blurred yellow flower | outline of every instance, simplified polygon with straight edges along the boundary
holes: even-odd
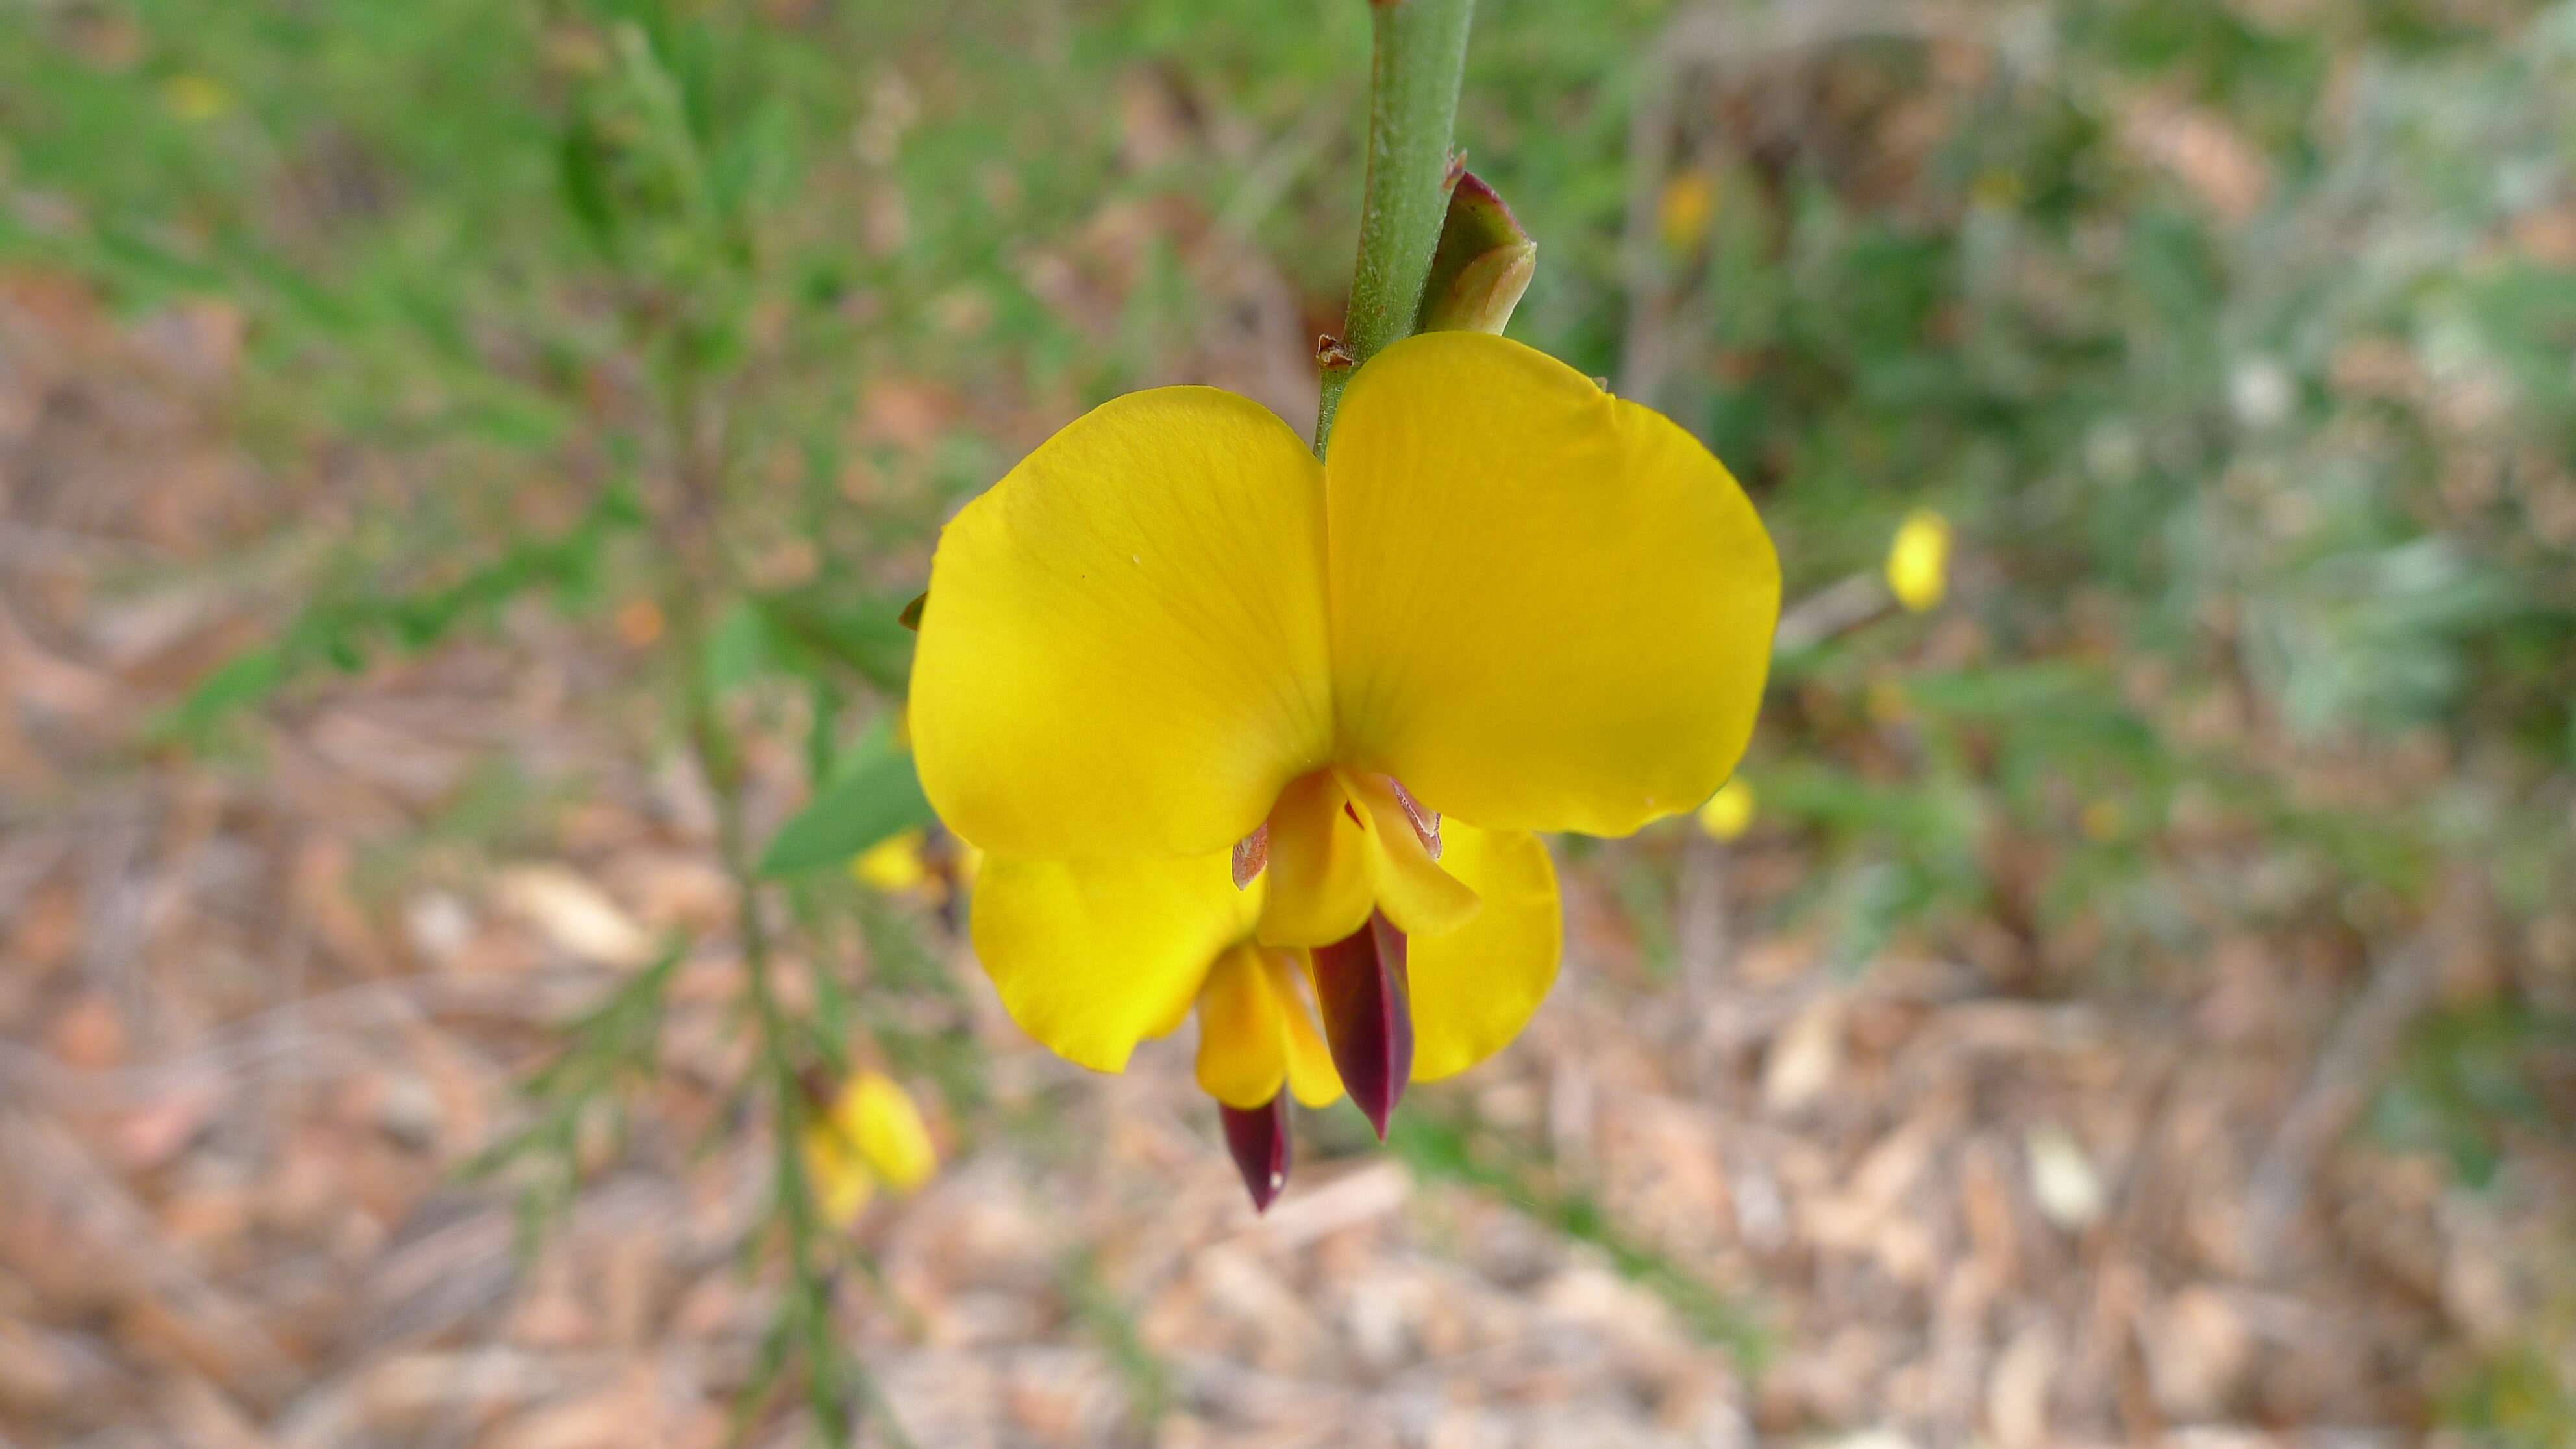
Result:
[[[1710,837],[1721,842],[1737,840],[1748,831],[1755,817],[1758,802],[1754,787],[1739,774],[1727,782],[1700,808],[1697,817],[1701,830]]]
[[[1753,727],[1778,611],[1779,565],[1753,507],[1717,459],[1670,421],[1524,345],[1482,332],[1433,332],[1398,342],[1357,371],[1342,397],[1326,461],[1260,404],[1208,387],[1166,387],[1113,400],[1062,429],[946,525],[933,562],[908,711],[921,782],[949,829],[991,854],[977,891],[973,938],[1006,1006],[1025,1029],[1072,1062],[1116,1072],[1141,1039],[1278,997],[1300,950],[1339,1081],[1379,1129],[1409,1080],[1462,1070],[1510,1041],[1553,981],[1561,933],[1552,865],[1534,830],[1621,834],[1705,800],[1732,772]],[[1237,1152],[1273,1153],[1290,1061],[1274,1034],[1218,1025],[1201,1082],[1247,1122]],[[1284,956],[1234,954],[1246,941]]]
[[[899,832],[856,856],[851,863],[851,874],[860,883],[886,893],[898,894],[920,890],[934,879],[924,851],[926,832],[917,828]]]
[[[911,1192],[926,1182],[937,1168],[936,1152],[917,1106],[900,1085],[879,1072],[863,1071],[852,1076],[827,1108],[809,1121],[802,1149],[819,1211],[830,1224],[844,1228],[854,1222],[880,1181],[898,1192]]]
[[[1663,244],[1675,253],[1688,252],[1705,237],[1715,214],[1719,193],[1717,178],[1704,170],[1690,170],[1674,174],[1666,182],[1658,198],[1657,229]]]
[[[214,118],[229,108],[231,99],[228,89],[218,80],[201,74],[185,73],[169,77],[162,85],[162,100],[170,113],[183,121],[200,122]]]
[[[854,881],[888,895],[918,897],[940,906],[974,882],[982,863],[982,852],[950,836],[933,841],[925,830],[913,829],[898,833],[852,858],[848,868]]]
[[[2109,843],[2118,839],[2126,833],[2128,815],[2117,800],[2099,799],[2086,804],[2079,814],[2079,826],[2085,836],[2094,843]]]
[[[1996,210],[2008,210],[2017,206],[2024,197],[2024,186],[2019,174],[2008,170],[1992,169],[1980,173],[1971,184],[1970,193],[1972,201],[1978,206]]]
[[[1951,526],[1941,514],[1928,510],[1915,510],[1903,520],[1892,541],[1885,563],[1885,579],[1892,593],[1905,608],[1914,612],[1925,612],[1937,606],[1945,595],[1951,539]]]
[[[1913,707],[1905,686],[1894,678],[1878,678],[1871,681],[1865,688],[1863,702],[1866,713],[1873,722],[1882,726],[1902,725],[1913,717]]]

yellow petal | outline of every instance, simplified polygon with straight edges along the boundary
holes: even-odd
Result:
[[[1271,816],[1267,864],[1262,877],[1269,890],[1259,922],[1259,938],[1265,943],[1287,946],[1323,945],[1343,939],[1367,920],[1374,899],[1370,833],[1334,771],[1317,771],[1296,780],[1282,793]]]
[[[1302,952],[1266,950],[1262,956],[1273,990],[1281,1004],[1281,1014],[1286,1031],[1286,1078],[1295,1100],[1312,1109],[1327,1106],[1342,1094],[1343,1088],[1326,1043],[1312,1013],[1312,986]]]
[[[1327,770],[1301,777],[1284,790],[1271,816],[1267,878],[1271,885],[1257,934],[1265,944],[1303,947],[1331,944],[1359,929],[1375,906],[1405,931],[1452,929],[1476,909],[1476,895],[1433,860],[1386,777]]]
[[[1183,387],[1136,393],[1105,404],[1061,430],[946,526],[935,556],[912,679],[909,724],[923,787],[945,822],[974,845],[1000,855],[1052,859],[1140,854],[1197,855],[1225,848],[1257,826],[1283,784],[1327,757],[1332,733],[1322,568],[1324,537],[1317,463],[1293,431],[1257,403],[1211,388]]]
[[[1724,468],[1682,429],[1644,407],[1613,398],[1565,365],[1506,338],[1458,332],[1421,335],[1392,346],[1358,371],[1341,402],[1326,472],[1335,701],[1343,764],[1392,774],[1428,805],[1490,829],[1568,829],[1612,836],[1700,804],[1729,776],[1753,728],[1778,611],[1778,561],[1752,506]]]
[[[1666,182],[1658,198],[1657,219],[1659,236],[1666,247],[1676,253],[1686,253],[1707,235],[1719,198],[1718,178],[1708,172],[1695,170],[1677,173]]]
[[[200,74],[181,74],[172,77],[163,84],[163,101],[171,113],[183,121],[196,122],[205,121],[221,114],[231,106],[231,95],[222,82]]]
[[[1379,775],[1344,776],[1342,783],[1366,822],[1376,903],[1396,926],[1409,934],[1438,932],[1456,928],[1477,910],[1477,895],[1431,857],[1427,845],[1410,820],[1387,777]]]
[[[926,1182],[937,1168],[936,1151],[917,1106],[900,1085],[879,1072],[862,1072],[845,1088],[833,1111],[832,1121],[870,1171],[898,1191],[909,1192]]]
[[[972,913],[973,942],[1005,1008],[1022,1028],[1061,1056],[1096,1071],[1121,1072],[1138,1040],[1170,1030],[1185,1016],[1216,956],[1248,935],[1265,893],[1261,881],[1240,892],[1232,883],[1230,851],[1179,859],[1143,858],[1094,862],[1050,862],[988,857],[980,870]]]
[[[1481,831],[1452,820],[1444,823],[1444,865],[1477,893],[1483,903],[1461,928],[1445,933],[1409,938],[1408,966],[1415,1035],[1414,1080],[1431,1080],[1460,1072],[1498,1051],[1520,1031],[1553,984],[1560,955],[1562,927],[1554,870],[1544,844],[1528,833]]]
[[[1210,970],[1198,1001],[1200,1036],[1195,1066],[1196,1079],[1206,1093],[1227,1105],[1245,1110],[1266,1105],[1276,1097],[1286,1072],[1286,1029],[1279,1000],[1268,979],[1258,948],[1243,946],[1227,951]]]
[[[924,854],[925,831],[914,829],[900,832],[859,854],[851,863],[851,874],[861,883],[891,895],[923,888],[930,881],[930,872]]]
[[[814,1118],[805,1125],[805,1178],[813,1186],[815,1210],[823,1214],[823,1221],[843,1229],[859,1220],[859,1210],[866,1207],[875,1190],[857,1150],[827,1116]]]
[[[1903,520],[1892,541],[1883,572],[1891,592],[1911,612],[1925,612],[1939,605],[1946,591],[1947,564],[1952,534],[1947,520],[1937,512],[1916,509]]]
[[[1718,841],[1733,841],[1744,835],[1752,824],[1758,803],[1753,786],[1739,774],[1718,790],[1698,811],[1698,821],[1705,834]]]

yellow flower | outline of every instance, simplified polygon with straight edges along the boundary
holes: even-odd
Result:
[[[1359,370],[1342,397],[1328,462],[1259,404],[1212,388],[1166,387],[1113,400],[1064,428],[946,526],[934,559],[908,708],[921,783],[948,827],[988,853],[972,920],[978,952],[1015,1020],[1063,1057],[1105,1072],[1200,1008],[1204,1085],[1232,1110],[1280,1114],[1295,1043],[1247,1023],[1312,989],[1337,1076],[1379,1128],[1408,1080],[1459,1072],[1510,1041],[1553,981],[1561,934],[1552,867],[1533,830],[1621,834],[1704,801],[1730,775],[1753,727],[1778,608],[1778,562],[1751,505],[1723,467],[1681,429],[1540,353],[1494,335],[1446,331],[1401,341]]]
[[[808,1121],[802,1146],[817,1205],[826,1221],[843,1228],[854,1222],[880,1180],[900,1193],[913,1191],[927,1181],[937,1167],[936,1152],[917,1107],[901,1086],[879,1072],[863,1071],[849,1078],[828,1108]]]
[[[1904,519],[1892,541],[1885,564],[1885,578],[1892,593],[1907,610],[1923,613],[1937,606],[1945,595],[1951,527],[1941,514],[1928,510],[1915,510]]]
[[[861,853],[851,861],[851,875],[861,883],[890,894],[919,891],[932,882],[933,874],[924,854],[925,832],[919,829],[910,829],[898,833]]]
[[[2086,838],[2096,843],[2111,843],[2126,833],[2127,815],[2118,801],[2100,798],[2085,805],[2079,814],[2079,826]]]
[[[886,894],[918,897],[941,907],[974,881],[981,864],[981,851],[952,838],[944,838],[934,844],[925,830],[911,829],[900,832],[858,854],[849,862],[849,874],[859,883]]]
[[[1863,707],[1870,720],[1878,725],[1890,727],[1903,725],[1913,718],[1914,712],[1910,697],[1903,683],[1896,679],[1883,677],[1870,680],[1863,693]]]
[[[168,77],[162,87],[164,105],[172,114],[183,121],[200,122],[212,119],[230,108],[231,98],[228,89],[218,80],[201,74],[184,73]]]
[[[1687,253],[1706,236],[1718,204],[1718,180],[1707,171],[1693,170],[1676,173],[1665,184],[1658,198],[1657,215],[1658,232],[1663,243],[1673,253]]]
[[[1719,841],[1732,841],[1741,837],[1748,831],[1754,819],[1758,802],[1754,787],[1738,775],[1722,787],[1700,808],[1697,819],[1701,828],[1710,837]]]

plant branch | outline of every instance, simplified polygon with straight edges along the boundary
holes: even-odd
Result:
[[[1327,445],[1341,390],[1356,367],[1411,332],[1456,175],[1452,161],[1455,116],[1474,0],[1371,0],[1374,36],[1368,152],[1358,251],[1340,348],[1323,367],[1315,446],[1320,456]]]
[[[720,404],[711,408],[699,372],[684,363],[672,381],[672,423],[679,496],[663,538],[672,562],[668,607],[686,739],[715,805],[720,863],[731,887],[758,1061],[755,1069],[768,1098],[773,1139],[773,1191],[790,1281],[781,1324],[804,1359],[811,1408],[831,1444],[857,1443],[859,1417],[872,1407],[889,1443],[908,1449],[911,1444],[862,1366],[841,1350],[831,1319],[831,1275],[825,1238],[801,1150],[810,1108],[800,1074],[799,1033],[778,995],[768,930],[760,909],[761,886],[743,812],[744,757],[706,671],[707,623],[723,598],[720,530],[724,481],[724,418]]]

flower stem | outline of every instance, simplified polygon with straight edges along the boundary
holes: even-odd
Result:
[[[1451,166],[1455,116],[1474,0],[1371,0],[1374,34],[1368,154],[1359,243],[1340,352],[1324,365],[1314,448],[1320,456],[1326,449],[1341,390],[1356,367],[1385,347],[1411,333],[1455,177]]]

